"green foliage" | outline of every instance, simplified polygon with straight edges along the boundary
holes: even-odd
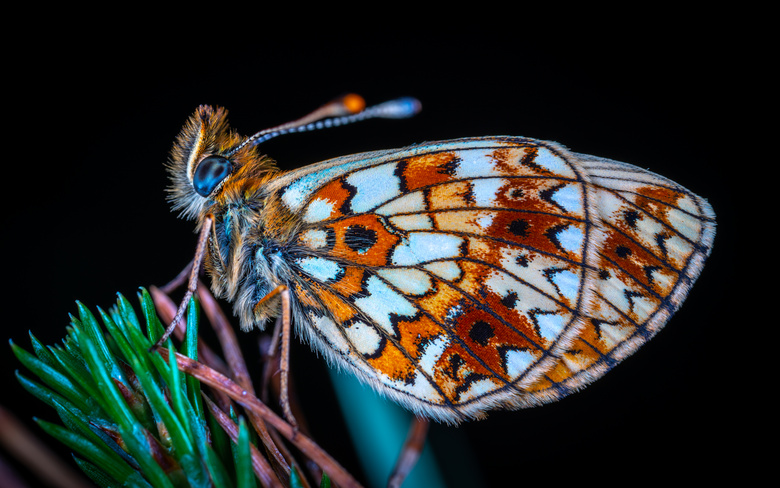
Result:
[[[240,419],[238,445],[232,443],[203,406],[199,381],[178,371],[173,354],[174,347],[170,339],[166,345],[170,353],[167,358],[149,350],[164,329],[157,316],[151,297],[145,289],[139,292],[144,327],[128,301],[119,294],[117,304],[107,313],[98,308],[97,317],[80,303],[62,345],[44,346],[31,334],[32,354],[11,342],[12,350],[19,360],[39,381],[34,381],[17,372],[18,381],[34,396],[54,408],[63,425],[36,419],[43,430],[73,450],[78,467],[99,486],[178,487],[234,486],[243,488],[256,486],[250,454],[250,433],[245,423]],[[197,342],[198,306],[193,300],[188,309],[188,331],[181,353],[197,360]]]

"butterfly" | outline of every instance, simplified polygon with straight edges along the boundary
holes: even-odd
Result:
[[[258,143],[279,135],[341,125],[373,117],[402,118],[415,114],[421,106],[415,99],[397,99],[366,109],[361,98],[351,94],[303,118],[244,138],[229,128],[225,109],[200,106],[176,139],[167,168],[171,176],[170,200],[183,217],[198,220],[202,237],[194,268],[201,257],[215,293],[232,301],[242,329],[265,328],[267,320],[278,317],[333,365],[353,373],[366,384],[420,416],[452,424],[484,417],[489,410],[529,407],[557,400],[597,379],[656,334],[683,302],[710,252],[715,232],[715,214],[704,199],[662,176],[622,162],[576,153],[557,143],[510,136],[464,138],[340,157],[286,172],[258,150]]]

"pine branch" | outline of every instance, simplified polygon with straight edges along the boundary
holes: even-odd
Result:
[[[32,394],[55,409],[63,425],[38,419],[37,423],[46,432],[73,450],[76,464],[98,486],[223,487],[284,486],[307,487],[308,483],[298,470],[300,465],[281,442],[280,434],[312,459],[341,486],[358,486],[352,477],[303,433],[297,433],[255,396],[242,359],[228,325],[220,323],[218,307],[207,299],[206,311],[218,333],[228,357],[226,361],[198,342],[199,306],[194,300],[190,302],[180,351],[169,341],[158,352],[149,350],[164,330],[157,313],[164,317],[168,314],[167,297],[158,290],[152,290],[155,298],[144,289],[139,294],[143,323],[125,298],[118,295],[117,305],[108,312],[98,309],[96,315],[80,303],[62,344],[44,347],[31,333],[32,353],[12,343],[11,348],[21,363],[38,378],[36,382],[17,372],[18,381]],[[321,485],[329,484],[329,477],[322,476]]]

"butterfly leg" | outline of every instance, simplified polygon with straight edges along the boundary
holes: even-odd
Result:
[[[209,214],[204,219],[199,237],[195,255],[190,272],[187,289],[186,293],[179,306],[176,315],[162,336],[151,349],[156,349],[167,339],[182,319],[191,298],[197,289],[199,271],[206,251],[206,247],[213,225],[214,220],[213,216]]]
[[[286,420],[297,430],[297,422],[294,417],[291,410],[289,398],[289,367],[290,345],[291,326],[290,295],[289,289],[284,285],[279,285],[257,302],[254,307],[256,308],[265,302],[277,296],[281,298],[282,311],[281,320],[277,321],[277,325],[274,330],[274,335],[269,348],[269,355],[274,355],[278,347],[278,343],[279,337],[281,337],[280,382],[280,403]]]
[[[277,337],[281,334],[282,322],[282,316],[276,318],[272,335],[261,337],[259,348],[264,355],[263,360],[265,366],[263,372],[261,391],[262,392],[261,399],[264,403],[269,404],[269,394],[271,387],[272,376],[278,371],[280,367],[276,352],[278,345]]]

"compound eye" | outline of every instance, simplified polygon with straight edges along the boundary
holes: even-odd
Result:
[[[198,194],[204,197],[208,197],[211,193],[232,171],[232,165],[229,160],[220,156],[209,156],[202,160],[196,169],[193,178],[193,187]]]

